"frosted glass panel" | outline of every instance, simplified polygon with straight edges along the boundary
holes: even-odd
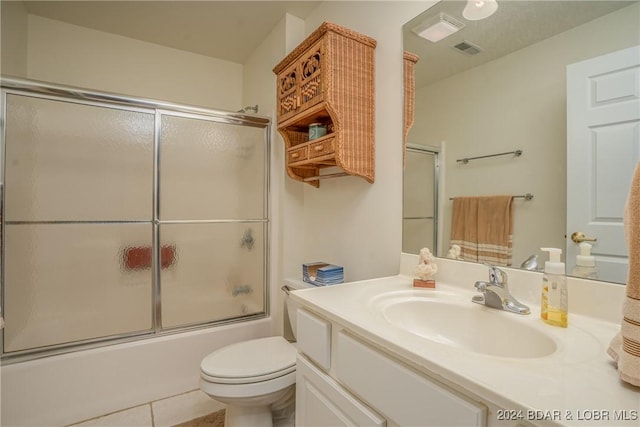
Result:
[[[403,247],[402,251],[406,253],[412,253],[417,254],[422,248],[426,247],[435,252],[434,227],[434,219],[419,219],[403,219]]]
[[[196,119],[163,115],[161,119],[160,154],[160,219],[165,220],[227,219],[261,219],[265,217],[264,200],[265,187],[264,183],[266,146],[263,128],[240,126]]]
[[[404,192],[403,217],[433,217],[434,213],[435,165],[434,154],[426,152],[408,150],[406,153],[406,162],[404,174]]]
[[[265,287],[264,266],[264,223],[209,223],[207,224],[161,224],[160,229],[160,238],[162,246],[166,248],[175,248],[175,258],[171,263],[165,260],[165,267],[161,271],[162,311],[162,326],[165,328],[236,317],[264,312],[264,291]]]
[[[152,211],[154,115],[145,113],[9,94],[7,98],[6,141],[6,221],[103,220],[151,220]]]
[[[152,224],[7,224],[5,228],[5,266],[4,299],[6,326],[4,330],[4,351],[9,352],[38,347],[151,329],[152,313],[151,268],[132,265],[127,260],[127,248],[145,248],[151,246]]]
[[[429,247],[435,254],[436,248],[436,242],[435,229],[436,219],[436,153],[409,148],[406,152],[406,160],[404,172],[403,195],[403,238],[402,251],[409,253],[417,253],[424,247]]]

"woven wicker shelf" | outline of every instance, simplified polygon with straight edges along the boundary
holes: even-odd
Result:
[[[404,94],[404,110],[403,151],[403,166],[406,161],[406,146],[408,138],[409,129],[414,125],[415,103],[415,65],[419,60],[419,56],[404,50],[403,55]]]
[[[332,23],[325,22],[276,66],[273,70],[277,77],[278,130],[286,143],[287,174],[292,178],[318,187],[320,170],[329,167],[338,167],[347,175],[361,176],[373,184],[375,175],[374,104],[374,52],[376,40]],[[315,123],[327,124],[329,135],[309,141],[308,134],[309,125]],[[343,175],[339,173],[330,176]]]

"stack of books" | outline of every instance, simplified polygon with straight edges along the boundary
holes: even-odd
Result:
[[[343,267],[322,262],[314,262],[312,263],[307,263],[303,264],[303,281],[318,286],[324,286],[338,284],[344,282],[344,271]]]

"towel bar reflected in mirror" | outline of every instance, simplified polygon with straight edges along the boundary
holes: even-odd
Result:
[[[527,193],[523,195],[516,195],[512,197],[515,198],[523,198],[527,201],[529,201],[533,199],[534,198],[533,194],[529,193]],[[454,197],[450,197],[449,200],[453,200],[456,198]]]

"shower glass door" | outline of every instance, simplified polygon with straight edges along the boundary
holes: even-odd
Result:
[[[103,97],[79,96],[74,90],[62,98],[42,91],[4,90],[4,163],[2,311],[6,323],[2,333],[2,361],[29,358],[32,354],[61,352],[78,347],[156,335],[165,332],[266,316],[268,216],[268,120],[181,106],[175,108],[124,98],[108,103]]]
[[[131,247],[150,247],[152,239],[154,112],[61,101],[9,93],[6,98],[4,240],[4,353],[41,347],[149,331],[152,326],[152,276],[150,271],[131,271],[126,269],[122,259]]]
[[[437,214],[438,162],[438,152],[418,145],[408,145],[406,152],[406,160],[404,172],[403,193],[403,235],[402,252],[418,254],[421,248],[426,247],[430,249],[432,253],[437,254]]]
[[[214,122],[202,117],[161,114],[159,185],[159,239],[163,247],[176,248],[176,261],[174,265],[161,269],[160,283],[162,292],[162,328],[168,328],[225,319],[264,312],[264,304],[266,215],[266,181],[264,129]]]

